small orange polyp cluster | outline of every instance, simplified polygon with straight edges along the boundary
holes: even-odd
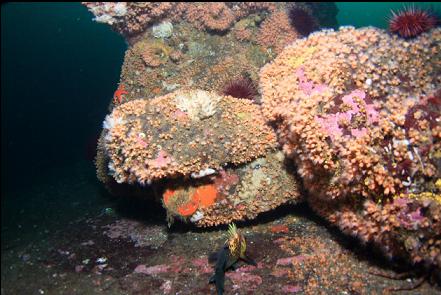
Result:
[[[168,189],[164,192],[163,197],[163,201],[165,205],[169,205],[170,201],[170,199],[175,193],[175,191],[170,189]]]
[[[184,217],[190,216],[195,213],[198,208],[207,208],[215,203],[218,191],[214,185],[202,185],[195,189],[184,190],[184,193],[180,192],[179,193],[175,190],[168,189],[164,192],[163,197],[164,204],[167,208],[171,208],[176,207],[176,211],[180,215]]]
[[[118,88],[114,93],[114,97],[113,102],[115,104],[120,104],[122,101],[122,96],[128,94],[128,93],[125,88],[124,84],[121,84]]]
[[[178,213],[183,216],[189,216],[193,214],[197,209],[198,208],[198,204],[192,200],[191,202],[185,204],[180,206],[178,209]]]
[[[217,194],[217,190],[215,186],[213,185],[205,185],[196,189],[196,191],[193,196],[193,198],[199,200],[200,205],[202,208],[206,208],[210,206],[215,202]]]

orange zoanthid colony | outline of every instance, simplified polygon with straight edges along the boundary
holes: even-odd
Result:
[[[264,116],[274,124],[284,153],[296,163],[298,171],[309,194],[307,200],[314,210],[347,233],[356,236],[364,242],[373,242],[382,247],[388,256],[407,255],[414,262],[423,262],[441,267],[441,242],[437,236],[441,230],[440,201],[441,122],[440,51],[441,29],[434,29],[411,40],[393,36],[380,29],[343,27],[339,31],[327,30],[311,34],[308,38],[300,39],[285,48],[274,61],[263,67],[260,73],[260,81]]]
[[[263,68],[260,73],[260,81],[264,113],[268,120],[278,124],[277,131],[285,154],[294,159],[309,191],[325,199],[343,198],[354,194],[369,198],[387,197],[419,187],[421,178],[435,177],[437,154],[441,132],[439,105],[440,95],[440,58],[440,46],[441,31],[437,29],[414,40],[403,40],[374,28],[357,29],[346,27],[337,32],[323,31],[312,34],[309,38],[298,40],[286,48],[274,61]]]

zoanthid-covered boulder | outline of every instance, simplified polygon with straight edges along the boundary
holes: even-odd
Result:
[[[440,69],[441,29],[434,29],[410,41],[391,35],[381,29],[344,27],[337,31],[327,30],[315,33],[286,47],[274,61],[263,68],[260,73],[260,81],[264,116],[274,125],[285,154],[295,162],[305,187],[309,192],[308,200],[314,210],[345,232],[382,247],[389,256],[401,255],[416,263],[421,261],[441,268],[439,235],[440,217],[440,191],[437,185],[441,180],[441,108]]]
[[[276,140],[274,132],[267,126],[258,106],[249,100],[239,99],[201,90],[181,90],[153,99],[138,99],[120,105],[114,108],[104,121],[97,164],[99,179],[108,184],[112,178],[118,183],[134,186],[143,186],[150,185],[155,188],[157,201],[161,201],[166,209],[171,220],[178,218],[195,223],[199,226],[209,226],[228,223],[234,220],[252,219],[259,213],[268,211],[286,202],[297,202],[300,198],[297,183],[293,176],[286,171],[283,153],[276,151]]]
[[[264,114],[275,126],[285,154],[295,160],[306,187],[309,191],[326,200],[357,195],[368,198],[383,199],[400,193],[425,191],[428,184],[432,183],[439,177],[440,141],[441,134],[440,89],[440,47],[441,29],[435,29],[412,40],[405,40],[391,36],[384,31],[372,28],[357,29],[346,27],[336,31],[324,31],[312,34],[308,38],[296,41],[285,49],[276,59],[261,70],[260,79]]]

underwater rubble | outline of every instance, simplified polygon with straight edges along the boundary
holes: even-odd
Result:
[[[162,217],[148,218],[141,222],[129,217],[104,214],[79,218],[60,231],[55,231],[43,239],[37,239],[2,252],[1,266],[7,268],[2,273],[2,289],[8,294],[123,294],[131,295],[150,294],[215,294],[215,287],[207,283],[213,272],[213,268],[208,259],[209,254],[223,244],[227,236],[223,229],[195,231],[183,228],[169,231],[166,224],[159,224]],[[249,223],[242,230],[247,240],[247,250],[251,258],[257,262],[257,266],[242,264],[235,270],[226,272],[225,294],[340,294],[344,293],[367,294],[383,294],[388,290],[406,288],[417,280],[413,278],[406,280],[396,280],[373,274],[382,271],[391,276],[401,273],[404,269],[378,257],[372,257],[371,252],[357,246],[345,236],[334,233],[318,220],[311,220],[307,208],[295,205],[277,209],[275,216],[267,215],[257,224]],[[437,289],[426,283],[410,294],[436,294]],[[152,216],[158,209],[152,207],[148,213]]]
[[[330,8],[327,16],[316,4],[256,3],[118,3],[84,2],[99,22],[105,23],[124,36],[130,45],[125,56],[118,88],[109,105],[109,113],[104,122],[96,161],[98,178],[113,192],[129,187],[124,193],[161,203],[167,212],[169,224],[178,219],[203,228],[252,219],[281,205],[305,202],[323,219],[364,243],[379,248],[389,258],[399,257],[439,274],[441,269],[441,148],[440,29],[436,28],[409,39],[372,27],[356,29],[352,27],[318,30],[332,22],[336,12]],[[296,26],[295,17],[308,20],[309,27]],[[259,285],[259,279],[250,276],[250,284]],[[140,273],[162,271],[146,267]],[[297,290],[295,285],[285,290]]]

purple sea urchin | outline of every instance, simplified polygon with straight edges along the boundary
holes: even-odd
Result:
[[[405,38],[412,38],[417,36],[435,27],[437,23],[437,18],[430,11],[426,10],[419,9],[414,7],[408,7],[403,10],[396,13],[392,10],[392,15],[389,24],[389,30],[394,33],[396,33]]]
[[[287,14],[291,25],[297,32],[303,36],[308,36],[312,32],[318,29],[318,23],[310,13],[304,8],[293,5],[288,8]]]
[[[247,99],[254,100],[258,93],[256,87],[253,82],[250,78],[242,77],[241,78],[233,80],[232,80],[223,88],[222,93],[222,94],[231,96],[237,98],[242,98]]]

